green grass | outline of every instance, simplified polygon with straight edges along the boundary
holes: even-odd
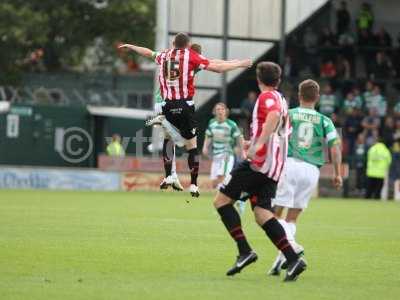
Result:
[[[0,192],[0,299],[86,299],[175,299],[336,299],[400,299],[400,204],[350,200],[314,200],[299,222],[297,239],[305,248],[309,269],[294,283],[283,283],[281,278],[272,278],[265,275],[276,253],[264,234],[255,224],[249,209],[242,221],[250,242],[261,259],[234,278],[227,278],[224,273],[234,260],[236,248],[211,207],[212,194],[205,195],[186,204],[187,194],[169,193],[103,193],[81,192],[4,191]]]

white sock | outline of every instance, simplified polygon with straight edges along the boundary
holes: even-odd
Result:
[[[290,229],[290,231],[293,237],[293,241],[295,239],[296,235],[296,223],[288,222],[285,223],[289,225],[288,226]]]
[[[289,232],[290,231],[293,243],[294,241],[295,243],[296,227],[296,223],[288,222],[286,222]]]
[[[288,241],[290,242],[294,241],[294,237],[293,237],[291,229],[289,225],[289,223],[288,223],[283,219],[278,219],[278,222],[281,224],[285,231]]]
[[[172,160],[172,164],[171,175],[175,177],[177,177],[176,166],[176,162],[175,149],[174,150],[174,154]],[[175,145],[173,146],[175,147]]]

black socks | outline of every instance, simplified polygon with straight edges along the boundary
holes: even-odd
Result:
[[[275,217],[265,222],[262,226],[261,226],[266,233],[269,238],[273,243],[284,255],[289,263],[297,260],[298,256],[288,241],[284,229],[280,223],[279,223]]]
[[[241,222],[240,217],[233,205],[229,204],[221,207],[217,209],[218,212],[221,217],[221,219],[225,226],[228,231],[237,244],[238,249],[240,254],[248,254],[252,250],[246,239],[241,227]]]
[[[174,145],[172,141],[168,139],[164,139],[163,145],[163,149],[162,154],[163,154],[163,158],[165,173],[165,177],[167,177],[171,175],[172,166],[172,162],[174,154],[175,149]]]
[[[188,150],[188,166],[190,170],[191,178],[191,184],[197,185],[197,181],[199,169],[199,157],[197,148],[193,148],[195,149]]]

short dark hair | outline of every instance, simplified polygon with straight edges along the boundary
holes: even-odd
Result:
[[[256,72],[258,80],[265,85],[275,87],[280,83],[281,73],[282,73],[281,68],[279,65],[273,62],[268,61],[264,61],[257,64]]]
[[[202,46],[199,44],[194,43],[191,45],[191,49],[199,54],[203,53],[202,52]]]
[[[177,48],[186,48],[188,45],[190,41],[190,39],[188,35],[185,33],[181,32],[177,34],[176,35],[174,39],[174,46]]]
[[[317,101],[319,96],[320,88],[319,84],[315,81],[311,79],[309,79],[302,81],[299,85],[299,96],[306,102],[315,102]]]

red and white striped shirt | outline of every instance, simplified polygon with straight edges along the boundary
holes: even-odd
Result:
[[[252,143],[255,143],[257,139],[261,134],[263,126],[269,113],[274,112],[278,112],[280,115],[280,119],[276,128],[264,146],[256,153],[255,158],[251,160],[251,165],[253,169],[264,174],[275,181],[279,181],[287,156],[288,146],[288,141],[291,130],[286,100],[284,98],[278,91],[267,91],[260,94],[254,107],[252,119]]]
[[[183,49],[167,49],[157,55],[154,61],[160,66],[159,79],[160,89],[162,98],[165,100],[191,99],[195,94],[194,81],[195,69],[206,69],[210,63],[209,60],[191,49],[185,48]]]

